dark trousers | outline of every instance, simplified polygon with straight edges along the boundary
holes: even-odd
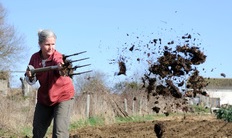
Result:
[[[45,134],[46,134],[47,130],[51,123],[53,118],[53,131],[52,138],[68,138],[69,136],[69,128],[71,111],[73,106],[74,100],[75,99],[70,99],[72,100],[65,101],[53,106],[46,106],[39,103],[36,104],[33,123],[33,138],[44,138]]]

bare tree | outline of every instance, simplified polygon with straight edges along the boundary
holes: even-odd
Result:
[[[85,74],[76,77],[76,84],[75,82],[76,90],[79,92],[89,92],[93,93],[107,89],[107,88],[104,81],[105,79],[105,74],[99,71],[94,71],[94,72],[87,74],[83,75]]]
[[[0,2],[0,64],[0,70],[4,70],[7,71],[11,69],[11,67],[14,67],[15,70],[16,63],[23,62],[24,57],[26,53],[25,50],[24,40],[22,35],[18,35],[18,34],[15,29],[14,26],[10,25],[5,22],[6,20],[7,15],[6,11],[2,5]],[[11,65],[15,64],[14,65],[14,66]]]

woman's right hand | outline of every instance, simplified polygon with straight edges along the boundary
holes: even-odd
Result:
[[[28,77],[30,81],[33,81],[34,80],[34,76],[32,76],[32,74],[30,70],[27,70],[26,73],[27,78]]]
[[[26,72],[26,76],[30,78],[31,77],[32,77],[31,71],[27,70]]]

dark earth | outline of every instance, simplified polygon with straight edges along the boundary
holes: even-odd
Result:
[[[171,117],[169,116],[165,118],[152,121],[133,123],[116,124],[104,126],[96,127],[88,127],[76,130],[76,132],[72,132],[71,138],[156,138],[156,131],[158,131],[160,135],[161,133],[163,138],[212,138],[227,138],[232,137],[232,124],[221,120],[216,119],[213,115],[194,115],[187,116],[179,116]],[[160,132],[159,129],[163,129]],[[158,127],[161,126],[161,128]],[[161,135],[158,136],[161,137]]]

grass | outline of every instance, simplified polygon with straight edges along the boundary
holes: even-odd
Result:
[[[83,119],[75,121],[70,124],[70,130],[75,130],[75,129],[84,127],[89,126],[96,126],[103,125],[105,124],[104,119],[103,117],[92,117],[90,118],[85,120]]]
[[[86,120],[82,119],[71,123],[70,128],[71,131],[76,129],[85,127],[90,126],[101,126],[107,124],[107,123],[103,117],[92,117]],[[156,118],[164,117],[164,115],[147,115],[143,116],[138,116],[122,117],[116,117],[115,120],[114,124],[115,123],[123,123],[134,122],[149,121],[154,120]]]
[[[9,130],[5,130],[7,129],[3,130],[1,127],[0,129],[0,137],[3,138],[9,138],[7,137],[12,138],[17,138],[18,136],[18,135]]]
[[[144,116],[135,116],[125,117],[127,118],[123,117],[116,117],[116,123],[120,123],[135,122],[148,121],[155,120],[153,119],[157,117],[158,118],[163,116],[165,115],[146,115]]]
[[[204,106],[198,105],[192,105],[193,108],[196,113],[210,113],[210,108],[205,108]]]
[[[22,128],[22,131],[21,132],[23,136],[33,137],[32,136],[32,127],[27,126],[27,127]]]

